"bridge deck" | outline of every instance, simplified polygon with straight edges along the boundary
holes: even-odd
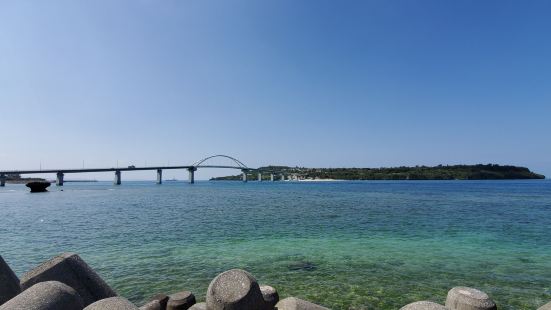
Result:
[[[236,169],[249,171],[256,169],[250,168],[246,168],[234,166],[203,165],[198,166],[163,166],[141,167],[122,167],[100,168],[67,169],[54,169],[32,170],[20,170],[0,171],[0,174],[31,174],[54,173],[78,173],[101,172],[128,171],[158,170],[179,169],[204,168]]]

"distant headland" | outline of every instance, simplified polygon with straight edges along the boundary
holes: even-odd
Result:
[[[16,184],[24,184],[30,182],[45,181],[45,179],[41,178],[24,178],[22,177],[18,174],[7,174],[6,177],[6,181],[7,183]]]
[[[544,175],[538,174],[531,171],[528,168],[508,165],[486,164],[479,164],[475,165],[441,165],[430,167],[426,166],[379,168],[313,168],[278,166],[271,166],[261,167],[255,170],[249,172],[253,179],[259,172],[263,180],[268,180],[271,174],[284,175],[293,180],[494,180],[517,179],[545,179]],[[242,175],[233,175],[229,176],[211,178],[211,180],[242,180]]]

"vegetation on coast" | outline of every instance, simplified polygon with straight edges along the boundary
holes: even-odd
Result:
[[[34,182],[41,181],[45,181],[45,179],[41,178],[23,178],[18,174],[7,174],[6,177],[6,183],[15,184],[24,184],[28,182]]]
[[[291,176],[295,179],[313,180],[318,179],[353,180],[489,180],[512,179],[545,179],[544,175],[535,173],[524,167],[506,165],[488,164],[478,164],[476,165],[440,165],[432,167],[425,166],[405,167],[377,168],[313,168],[278,166],[268,166],[259,168],[248,173],[248,178],[252,180],[257,180],[257,173],[262,173],[262,180],[269,180],[270,174]],[[242,180],[242,175],[227,176],[213,178],[210,180]]]

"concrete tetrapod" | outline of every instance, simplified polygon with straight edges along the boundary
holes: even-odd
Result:
[[[205,302],[199,302],[201,303],[197,303],[190,308],[188,309],[191,310],[207,310],[207,307]]]
[[[166,308],[169,298],[170,297],[166,295],[161,293],[154,296],[153,296],[149,302],[139,308],[141,310],[166,310]]]
[[[427,301],[420,301],[412,303],[411,303],[399,309],[402,310],[446,310],[448,309],[444,306],[433,302]]]
[[[279,310],[328,310],[330,309],[310,302],[293,297],[289,297],[280,301],[276,304],[276,308]]]
[[[465,287],[453,287],[448,293],[446,300],[445,306],[452,310],[496,310],[497,308],[495,302],[485,293],[479,290],[473,288]]]
[[[538,308],[537,310],[551,310],[551,302],[548,303]]]
[[[169,295],[168,303],[167,304],[166,309],[169,310],[186,310],[196,303],[196,301],[195,297],[191,292],[187,291],[184,291]]]
[[[266,285],[261,285],[260,288],[264,301],[272,308],[276,305],[279,300],[279,296],[277,290],[274,288],[270,286]]]
[[[166,308],[167,307],[163,307],[159,300],[152,300],[140,307],[139,306],[139,310],[165,310]]]
[[[95,302],[89,305],[82,310],[140,310],[136,306],[126,299],[122,297],[112,297],[104,299]]]
[[[75,290],[63,283],[55,281],[47,281],[36,284],[0,306],[0,310],[57,310],[61,309],[66,310],[80,310],[84,307],[82,299]]]
[[[237,269],[233,269],[224,272],[215,277],[211,282],[208,288],[206,298],[206,305],[209,310],[261,310],[271,308],[264,300],[258,284],[255,278],[249,273],[243,270]]]
[[[11,299],[20,293],[21,289],[19,280],[15,274],[0,255],[0,305],[4,304],[7,301]]]
[[[77,291],[82,298],[85,306],[102,299],[116,296],[116,294],[100,277],[95,271],[91,268],[75,253],[64,253],[43,263],[24,275],[21,280],[21,286],[23,290],[28,288],[37,283],[45,281],[58,281],[68,285]]]

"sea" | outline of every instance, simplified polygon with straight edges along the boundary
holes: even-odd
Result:
[[[551,180],[508,180],[504,181],[399,181],[273,182],[203,181],[192,184],[184,182],[166,182],[160,186],[152,182],[127,181],[117,187],[110,182],[67,183],[62,187],[51,186],[48,193],[30,193],[24,185],[8,185],[0,189],[0,253],[19,277],[44,261],[63,252],[76,252],[120,294],[140,306],[155,294],[190,290],[200,300],[204,300],[208,284],[218,274],[231,268],[242,268],[253,274],[260,283],[275,286],[281,298],[293,296],[311,301],[333,309],[397,309],[413,301],[429,300],[444,304],[448,289],[457,286],[467,286],[484,290],[497,304],[499,309],[535,309],[551,300]]]

